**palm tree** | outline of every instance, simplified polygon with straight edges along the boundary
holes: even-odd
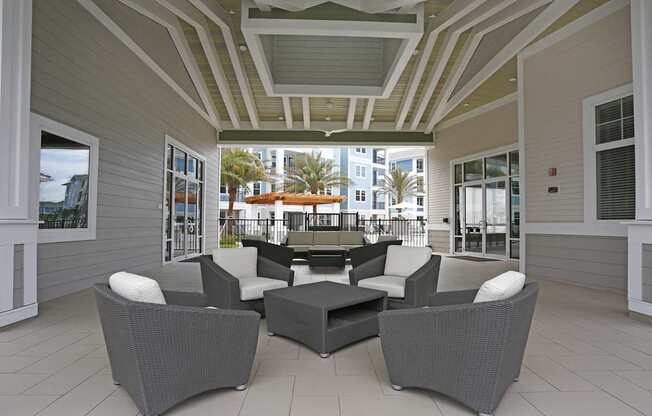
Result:
[[[241,148],[232,148],[223,150],[221,158],[221,185],[227,187],[228,201],[227,218],[231,219],[233,215],[234,204],[238,193],[241,189],[248,190],[248,183],[269,180],[269,176],[263,162],[255,155]]]
[[[284,183],[285,191],[297,193],[324,194],[328,188],[336,186],[348,186],[351,182],[347,176],[340,175],[332,160],[323,158],[320,152],[315,155],[311,154],[304,154],[298,155],[295,159],[294,165],[289,167]],[[317,205],[313,205],[313,214],[317,214]]]
[[[383,183],[380,187],[382,193],[387,194],[394,198],[396,200],[396,204],[400,204],[408,197],[416,196],[418,191],[418,180],[416,176],[402,170],[395,168],[390,171],[389,175],[384,175]]]

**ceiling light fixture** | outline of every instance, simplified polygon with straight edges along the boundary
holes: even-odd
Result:
[[[279,116],[278,119],[278,120],[283,121],[284,119],[284,117],[283,116]]]
[[[439,16],[435,13],[432,14],[428,17],[431,19],[438,17],[436,16]]]
[[[471,105],[468,103],[469,102],[463,104],[464,107],[468,107]]]
[[[416,48],[413,52],[414,57],[415,56],[419,55],[420,51],[417,49]]]
[[[329,116],[328,116],[324,119],[327,121],[331,121],[331,117]]]
[[[230,15],[234,15],[236,14],[235,10],[231,9],[230,8],[228,12]]]
[[[512,77],[508,79],[509,82],[513,82],[512,83],[517,81],[517,78],[516,77]]]
[[[245,52],[248,50],[247,46],[243,44],[242,43],[239,47],[240,51]]]

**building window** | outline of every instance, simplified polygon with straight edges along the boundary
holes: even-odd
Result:
[[[361,154],[365,154],[367,153],[367,149],[365,148],[355,148],[355,152]]]
[[[327,186],[329,187],[326,187],[325,192],[326,195],[331,195],[333,194],[333,190],[331,186]]]
[[[589,204],[592,199],[596,206],[590,208],[593,212],[587,214],[598,220],[621,220],[634,219],[636,202],[634,106],[631,90],[618,89],[609,97],[610,93],[603,95],[601,101],[588,103],[589,108],[585,108],[585,115],[591,117],[591,130],[588,136],[589,143],[585,143],[585,157],[589,158],[585,174],[593,178],[593,187],[587,196]]]
[[[416,202],[417,206],[422,207],[424,206],[424,197],[420,196],[419,195],[416,199]]]
[[[261,193],[261,183],[259,182],[255,182],[253,185],[253,195],[260,195]]]
[[[95,137],[52,120],[33,114],[31,130],[36,143],[40,141],[39,186],[39,205],[38,209],[39,223],[39,242],[56,242],[90,240],[96,238],[97,187],[99,140]]]
[[[425,192],[424,182],[424,178],[421,176],[420,176],[416,178],[417,193],[418,192],[422,193]]]
[[[424,160],[422,159],[417,159],[416,162],[416,168],[418,173],[422,173],[424,170]]]
[[[355,200],[358,202],[365,202],[366,200],[366,191],[364,190],[356,190],[355,193]]]
[[[164,213],[163,257],[164,262],[170,262],[176,260],[181,260],[199,255],[203,252],[204,242],[204,190],[205,162],[203,158],[169,136],[166,136],[166,155]]]
[[[355,167],[355,173],[356,177],[362,178],[366,178],[366,168],[365,166],[357,165]]]

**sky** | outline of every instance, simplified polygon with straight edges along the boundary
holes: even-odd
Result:
[[[82,174],[88,174],[89,156],[89,149],[41,149],[41,173],[49,175],[53,181],[40,183],[40,201],[60,202],[64,200],[66,187],[62,185],[67,183],[73,175]]]

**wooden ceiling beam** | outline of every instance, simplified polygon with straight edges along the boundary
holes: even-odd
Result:
[[[311,126],[311,119],[310,102],[310,98],[308,97],[302,97],[302,101],[303,119],[304,129],[309,130]]]
[[[485,2],[487,0],[456,0],[430,23],[426,43],[419,56],[417,64],[413,73],[410,78],[406,92],[403,98],[396,123],[396,130],[402,129],[415,98],[425,72],[439,35],[446,29],[473,10]]]
[[[217,1],[205,0],[187,0],[204,14],[209,19],[215,23],[221,30],[237,80],[251,123],[254,128],[259,128],[259,119],[258,112],[252,91],[246,71],[242,64],[238,45],[236,43],[230,16],[227,11],[223,9]]]
[[[282,97],[282,101],[284,113],[284,118],[286,125],[287,129],[292,129],[293,127],[293,117],[291,105],[291,101],[290,97]]]
[[[192,26],[196,31],[205,54],[214,79],[232,123],[235,128],[239,128],[241,122],[237,107],[214,42],[211,36],[210,29],[206,17],[199,11],[184,0],[155,0],[161,5]]]
[[[221,124],[219,119],[211,117],[206,110],[196,103],[184,89],[175,81],[146,53],[119,25],[91,0],[76,0],[79,4],[93,16],[141,60],[146,65],[188,104],[192,108],[206,120],[217,129],[221,131]]]
[[[372,119],[376,99],[374,98],[369,98],[365,112],[363,123],[363,129],[367,131],[370,127]]]
[[[348,109],[347,122],[347,129],[353,129],[355,120],[355,115],[357,104],[357,98],[353,96],[350,100]]]

